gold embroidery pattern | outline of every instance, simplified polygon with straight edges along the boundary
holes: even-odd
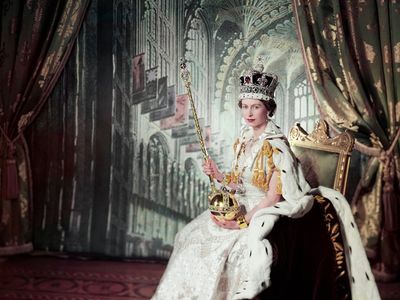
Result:
[[[400,63],[400,42],[399,42],[398,43],[397,42],[393,48],[394,50],[394,62],[396,63]]]
[[[374,63],[375,57],[376,56],[373,46],[365,42],[364,41],[364,45],[366,53],[366,57],[367,59],[371,64]]]
[[[338,218],[334,214],[335,211],[330,201],[319,195],[315,195],[314,198],[315,201],[320,204],[320,205],[323,210],[324,218],[324,222],[328,231],[333,248],[335,252],[336,270],[336,282],[340,285],[344,285],[348,287],[344,290],[350,290],[349,285],[347,272],[345,260],[345,256],[343,242],[340,233],[340,226],[338,222]],[[346,295],[347,297],[344,297],[345,299],[350,295]]]
[[[380,166],[376,175],[377,180],[373,186],[370,193],[363,195],[356,203],[352,205],[352,211],[355,218],[356,223],[359,229],[362,242],[367,251],[371,251],[375,252],[379,242],[379,236],[380,228],[382,220],[382,209],[380,201],[375,200],[381,198],[382,188],[382,166]]]
[[[50,46],[50,50],[45,59],[40,75],[38,82],[39,86],[42,90],[56,72],[65,53],[65,48],[71,41],[73,37],[75,30],[79,25],[79,18],[84,5],[85,4],[78,1],[74,1],[69,0],[66,4],[61,20],[57,28],[57,36],[53,42]]]

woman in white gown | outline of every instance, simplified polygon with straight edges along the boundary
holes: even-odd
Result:
[[[204,164],[204,172],[237,191],[235,196],[244,209],[242,217],[232,221],[218,221],[207,210],[185,226],[177,235],[175,239],[174,250],[153,299],[211,299],[251,299],[270,285],[270,272],[272,260],[272,247],[266,237],[280,216],[301,217],[310,210],[313,204],[313,192],[304,178],[300,167],[289,147],[286,139],[277,126],[269,119],[274,113],[276,106],[273,96],[278,83],[276,75],[263,73],[261,69],[250,71],[241,77],[239,103],[242,116],[246,124],[234,146],[235,156],[231,173],[223,174],[211,159]],[[379,295],[357,231],[350,223],[354,222],[346,200],[340,193],[326,188],[319,188],[318,193],[329,199],[338,199],[334,205],[342,226],[342,233],[347,244],[352,244],[352,251],[345,247],[348,275],[352,280],[355,276],[358,281],[350,280],[352,299],[379,299]]]

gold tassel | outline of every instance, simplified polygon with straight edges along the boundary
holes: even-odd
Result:
[[[280,171],[275,166],[273,160],[273,154],[276,154],[280,152],[277,148],[273,148],[269,142],[265,140],[255,160],[255,167],[253,170],[252,184],[257,187],[265,191],[269,191],[269,184],[272,177],[273,172],[276,171],[278,172],[278,181],[276,189],[277,194],[282,194],[282,185],[280,177],[281,175]],[[264,159],[267,158],[267,163],[269,171],[266,175],[264,169]]]
[[[264,191],[268,191],[269,189],[269,185],[273,172],[273,170],[269,170],[271,171],[267,173],[266,181],[265,182],[263,188]]]
[[[268,141],[266,140],[265,140],[262,147],[263,155],[267,157],[273,156],[272,155],[272,147]]]
[[[258,187],[258,178],[261,170],[260,169],[259,160],[262,153],[261,154],[261,150],[257,155],[255,160],[255,164],[256,164],[254,169],[253,170],[252,183],[253,185]]]
[[[281,175],[281,171],[279,170],[277,170],[278,174],[278,179],[276,189],[276,193],[280,195],[282,195],[282,188]]]
[[[265,180],[264,163],[264,156],[262,155],[261,154],[259,158],[260,164],[260,169],[258,171],[258,186],[262,187],[264,184]]]
[[[265,140],[264,143],[260,150],[257,154],[255,161],[255,167],[253,170],[252,184],[257,187],[261,189],[264,189],[265,184],[266,180],[264,169],[264,156],[266,156],[269,151],[268,148],[268,143],[267,145]]]

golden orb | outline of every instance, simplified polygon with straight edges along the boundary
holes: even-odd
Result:
[[[225,190],[214,190],[208,195],[209,201],[209,209],[211,213],[215,216],[217,220],[223,220],[230,221],[235,219],[240,211],[240,207],[238,202],[235,198],[233,194]]]

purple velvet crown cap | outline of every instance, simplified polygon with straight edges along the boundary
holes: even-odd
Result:
[[[245,98],[262,100],[266,101],[274,98],[274,93],[276,88],[278,84],[278,76],[274,74],[270,73],[262,72],[259,67],[258,69],[254,68],[256,69],[245,72],[240,78],[240,90],[239,99],[247,99]]]

